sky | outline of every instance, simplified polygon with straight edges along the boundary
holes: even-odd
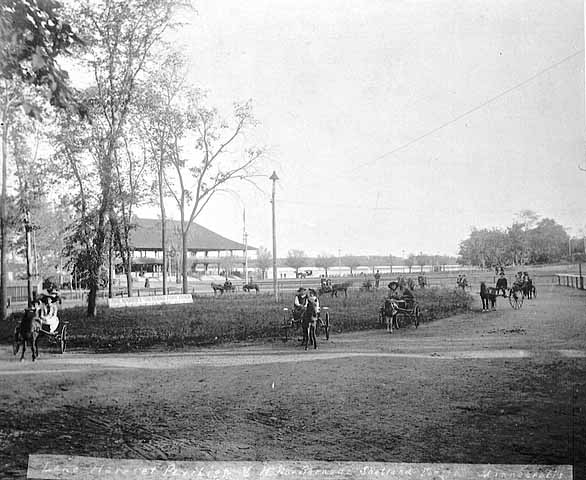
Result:
[[[584,17],[582,1],[520,0],[385,0],[316,2],[307,0],[200,0],[177,39],[190,59],[192,83],[208,90],[210,101],[225,109],[235,100],[252,99],[259,126],[246,140],[267,147],[267,155],[258,166],[257,188],[236,184],[237,194],[222,194],[210,203],[197,222],[231,239],[242,240],[244,207],[249,245],[272,247],[270,174],[276,170],[277,255],[282,258],[293,248],[311,255],[406,255],[410,253],[457,254],[460,242],[467,238],[472,228],[506,228],[521,210],[530,209],[567,227],[576,236],[586,228],[586,171],[584,128]]]

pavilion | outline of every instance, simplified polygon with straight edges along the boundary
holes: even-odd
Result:
[[[248,256],[256,253],[257,248],[234,241],[220,235],[194,222],[188,231],[188,271],[207,274],[209,270],[217,270],[218,275],[223,266],[226,270],[239,265],[243,270],[245,249]],[[133,271],[143,272],[162,273],[161,219],[150,219],[136,218],[134,222],[135,228],[131,231],[130,240],[133,250]],[[168,272],[178,271],[181,260],[181,245],[180,222],[175,220],[166,220],[166,241],[168,264]]]

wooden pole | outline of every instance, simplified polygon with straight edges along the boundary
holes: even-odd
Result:
[[[26,253],[26,262],[27,284],[27,288],[28,308],[31,308],[33,299],[32,291],[31,270],[30,265],[31,245],[30,236],[31,232],[30,217],[30,213],[26,210],[24,224],[25,222],[25,231]]]
[[[274,170],[270,178],[272,181],[272,201],[271,199],[272,207],[272,229],[273,251],[273,286],[275,301],[278,302],[277,279],[277,268],[276,261],[277,257],[276,236],[276,227],[275,204],[275,185],[277,180],[279,179],[275,171]]]

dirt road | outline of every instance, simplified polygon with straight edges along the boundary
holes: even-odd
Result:
[[[477,311],[390,334],[380,330],[348,334],[333,333],[330,341],[320,343],[318,351],[303,351],[295,341],[236,345],[190,351],[100,355],[71,351],[62,356],[41,351],[39,362],[17,362],[5,346],[0,351],[0,477],[24,477],[29,453],[42,453],[178,460],[242,460],[299,459],[410,462],[522,463],[575,464],[577,478],[586,478],[586,321],[584,311],[586,296],[583,292],[550,286],[516,312],[501,298],[496,312],[484,313]]]

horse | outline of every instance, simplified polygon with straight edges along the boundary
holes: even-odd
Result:
[[[257,283],[249,283],[244,285],[243,286],[242,288],[244,292],[251,292],[249,291],[255,290],[257,294],[258,293],[260,289]]]
[[[305,346],[305,350],[307,350],[310,343],[314,344],[314,349],[317,349],[316,335],[317,319],[318,314],[317,297],[315,296],[308,296],[307,306],[303,314],[302,322],[303,336],[303,343]]]
[[[501,277],[497,280],[496,285],[497,295],[501,290],[503,293],[503,297],[506,297],[506,291],[508,287],[507,279],[505,277]]]
[[[482,303],[482,311],[489,311],[489,304],[491,310],[496,310],[496,303],[497,289],[490,287],[486,286],[485,282],[481,282],[480,287],[480,296]]]
[[[527,279],[523,284],[522,289],[523,295],[529,299],[535,298],[536,294],[536,290],[531,279]]]
[[[38,338],[40,334],[41,326],[41,321],[38,309],[32,308],[27,308],[19,325],[15,328],[13,348],[13,355],[17,354],[21,345],[22,345],[22,352],[20,361],[23,361],[27,342],[31,348],[32,354],[32,362],[39,356],[38,351]]]
[[[336,284],[332,284],[331,287],[331,296],[338,296],[338,292],[342,292],[343,291],[345,295],[346,298],[348,296],[347,291],[351,284],[350,282],[342,282],[344,283]]]
[[[394,328],[399,329],[398,319],[397,316],[396,301],[387,297],[382,307],[381,305],[380,312],[381,319],[385,324],[386,322],[387,332],[392,333]]]
[[[213,289],[214,293],[215,296],[219,290],[221,295],[222,294],[224,293],[224,285],[220,284],[217,284],[213,282],[211,284],[211,288]]]

